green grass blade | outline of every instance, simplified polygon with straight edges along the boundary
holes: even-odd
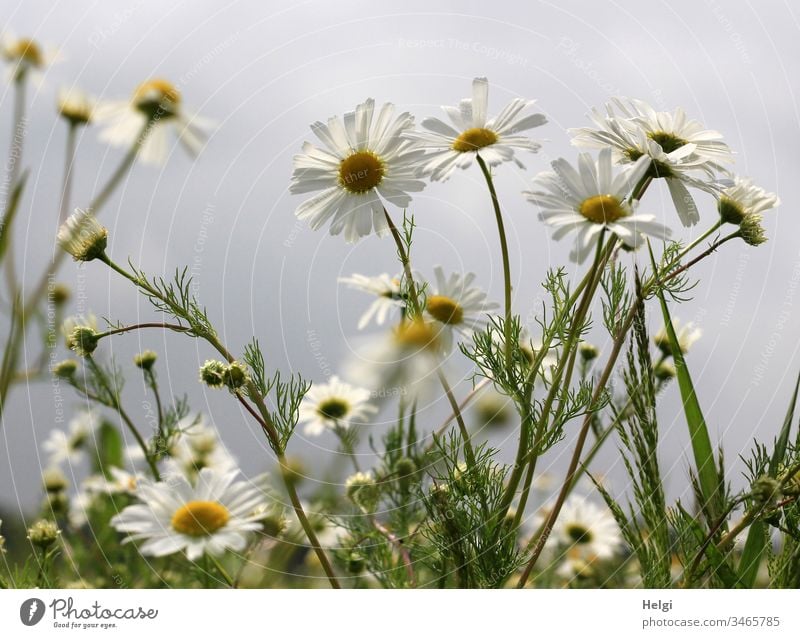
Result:
[[[749,589],[754,586],[758,571],[767,542],[767,527],[760,519],[751,525],[739,565],[738,573],[741,584]],[[775,447],[769,468],[770,475],[774,477],[778,474],[780,467],[784,460],[796,407],[800,385],[800,375],[798,375],[793,394],[784,421],[782,428],[776,441]]]
[[[704,416],[694,388],[693,383],[676,335],[665,298],[662,290],[656,289],[661,306],[664,322],[669,340],[674,362],[686,420],[690,436],[697,474],[704,501],[703,508],[710,516],[713,521],[720,512],[719,502],[722,491],[713,448]],[[651,249],[650,254],[654,272],[658,272]]]
[[[0,263],[6,252],[13,223],[16,215],[27,178],[27,172],[25,172],[18,181],[11,194],[4,217],[0,222]]]

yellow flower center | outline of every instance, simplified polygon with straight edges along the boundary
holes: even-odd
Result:
[[[402,347],[417,350],[436,350],[439,344],[436,332],[430,324],[418,319],[405,322],[396,329],[394,334],[396,342]]]
[[[439,295],[434,295],[428,298],[426,308],[429,314],[439,321],[449,325],[457,325],[463,323],[464,313],[462,306],[450,297]]]
[[[617,197],[610,195],[597,195],[584,200],[579,207],[580,214],[588,220],[595,223],[602,224],[616,221],[628,215],[628,212]]]
[[[142,83],[136,89],[133,96],[133,102],[136,107],[150,117],[158,116],[163,117],[176,115],[182,99],[181,94],[173,84],[163,79],[153,79]]]
[[[44,59],[40,48],[32,39],[22,38],[15,42],[13,46],[10,50],[10,55],[35,67],[39,67],[43,65]]]
[[[382,180],[385,174],[385,166],[379,157],[370,151],[357,151],[341,161],[339,172],[339,184],[348,191],[355,194],[363,194],[375,188]]]
[[[177,510],[170,522],[174,530],[185,535],[196,537],[206,536],[212,534],[227,524],[230,518],[230,514],[226,507],[216,501],[190,501]]]
[[[498,136],[494,131],[484,128],[470,128],[460,134],[455,140],[452,145],[453,150],[463,153],[464,152],[476,151],[480,149],[498,142]]]
[[[319,404],[317,410],[318,414],[324,418],[334,420],[342,418],[349,412],[350,408],[349,404],[343,399],[333,397],[325,400]]]

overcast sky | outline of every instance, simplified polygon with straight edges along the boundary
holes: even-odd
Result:
[[[800,249],[797,74],[800,44],[797,8],[784,1],[692,0],[603,2],[327,1],[291,2],[3,0],[0,26],[60,48],[64,56],[31,94],[25,161],[32,170],[15,237],[19,264],[30,281],[51,255],[66,130],[53,114],[56,89],[74,84],[101,98],[125,98],[142,79],[164,76],[178,84],[188,107],[217,122],[204,153],[195,162],[176,146],[164,170],[138,165],[102,215],[110,230],[110,253],[123,262],[128,255],[150,273],[171,273],[177,266],[190,265],[200,297],[230,348],[238,352],[253,334],[261,340],[270,367],[298,371],[314,381],[336,372],[360,337],[354,325],[369,299],[336,285],[338,276],[396,271],[392,243],[372,237],[353,246],[297,223],[292,212],[301,200],[287,193],[292,156],[310,135],[309,123],[349,110],[369,96],[425,118],[468,95],[471,78],[484,74],[491,80],[490,113],[517,96],[533,98],[550,123],[533,134],[545,140],[542,154],[522,157],[528,170],[503,165],[496,180],[509,225],[516,311],[529,318],[540,302],[540,282],[548,266],[567,263],[568,246],[552,242],[519,191],[556,156],[575,157],[565,129],[586,124],[586,113],[615,94],[639,97],[667,110],[682,105],[691,116],[722,132],[737,155],[737,169],[781,196],[784,205],[765,219],[770,242],[755,250],[733,241],[697,269],[700,285],[676,315],[701,325],[705,334],[688,357],[712,435],[724,442],[729,466],[741,469],[737,456],[755,436],[771,438],[781,422],[798,368]],[[474,167],[416,196],[413,208],[419,227],[415,266],[425,273],[440,263],[448,270],[471,270],[496,301],[502,298],[502,276],[494,221],[478,169]],[[206,347],[178,336],[149,332],[105,341],[101,349],[130,368],[126,400],[135,419],[146,420],[148,398],[129,363],[132,354],[145,347],[160,351],[159,374],[167,392],[189,395],[195,409],[210,413],[248,475],[271,466],[271,457],[259,432],[224,393],[205,393],[196,381],[198,364],[213,354]],[[39,495],[39,445],[54,424],[59,402],[49,382],[15,389],[0,431],[0,501],[6,508],[31,507]],[[154,313],[127,285],[95,263],[80,270],[66,263],[60,279],[77,287],[72,309],[129,323]],[[676,387],[669,389],[661,409],[662,465],[670,471],[671,494],[684,492],[688,450]],[[104,147],[91,127],[80,140],[73,204],[86,204],[121,159],[122,151]],[[686,240],[715,220],[713,201],[699,196],[703,220],[694,232],[681,229],[661,183],[649,191],[642,209],[660,216]],[[329,436],[309,441],[298,435],[290,451],[309,457],[309,475],[324,481],[323,460],[335,443]],[[1,89],[0,149],[8,147],[12,104],[8,87]],[[434,429],[444,407],[434,405],[423,426]],[[513,450],[516,432],[508,429],[495,442]],[[560,472],[564,461],[552,453],[544,466]],[[61,388],[68,411],[78,404],[73,394]],[[452,362],[453,380],[466,366]],[[614,459],[611,447],[596,468]]]

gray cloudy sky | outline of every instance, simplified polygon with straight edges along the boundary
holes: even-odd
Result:
[[[103,98],[126,96],[140,81],[156,75],[176,81],[188,105],[218,123],[204,154],[194,162],[177,147],[164,170],[138,165],[102,215],[110,230],[111,253],[122,261],[129,255],[150,273],[167,273],[187,263],[196,277],[198,294],[230,347],[238,352],[254,333],[260,339],[271,365],[319,380],[334,371],[358,340],[355,322],[368,300],[335,284],[339,275],[396,271],[392,244],[373,237],[353,246],[297,223],[292,212],[300,200],[287,194],[292,156],[309,136],[308,123],[348,110],[368,96],[397,104],[422,118],[469,94],[470,78],[485,74],[491,81],[490,112],[516,96],[534,98],[551,123],[534,133],[546,139],[542,154],[525,157],[527,172],[505,165],[496,179],[511,236],[517,311],[528,318],[537,306],[546,267],[566,262],[567,246],[553,243],[520,194],[532,176],[558,155],[574,158],[565,129],[584,124],[586,111],[616,94],[636,96],[668,109],[681,105],[710,128],[721,130],[737,153],[738,170],[780,194],[784,205],[766,220],[770,242],[756,250],[734,242],[702,264],[694,300],[675,313],[700,324],[706,334],[688,358],[713,435],[724,440],[730,466],[754,435],[770,437],[780,423],[800,364],[797,284],[800,277],[797,68],[800,46],[797,7],[786,1],[694,0],[600,2],[346,1],[272,2],[3,0],[0,25],[63,49],[64,60],[48,72],[41,90],[31,93],[25,160],[32,170],[15,240],[18,259],[28,280],[36,277],[51,252],[66,131],[52,111],[56,89],[73,84]],[[436,262],[452,270],[473,270],[496,301],[502,297],[502,277],[494,223],[477,168],[424,190],[412,206],[419,225],[416,268],[427,273]],[[205,394],[196,381],[197,365],[211,354],[207,348],[176,336],[150,332],[119,338],[101,349],[124,362],[145,346],[161,352],[160,378],[173,394],[188,393],[195,409],[209,412],[248,474],[270,466],[270,456],[258,431],[223,394]],[[0,503],[11,509],[33,505],[38,493],[39,444],[53,426],[59,400],[49,383],[16,388],[0,431]],[[61,278],[77,287],[73,308],[129,323],[153,314],[128,286],[94,263],[80,270],[67,263]],[[74,205],[85,204],[121,159],[121,152],[99,144],[91,128],[80,141]],[[684,491],[687,447],[677,390],[671,388],[661,411],[664,467],[672,470],[671,492]],[[291,451],[310,457],[309,474],[323,481],[322,453],[334,440],[296,438]],[[686,239],[660,183],[648,193],[642,208],[662,216]],[[126,397],[130,412],[145,423],[148,399],[132,370]],[[12,102],[7,88],[1,88],[0,149],[8,146]],[[704,228],[715,219],[711,200],[700,197]],[[438,424],[443,407],[435,404],[424,421],[429,430]],[[511,429],[496,439],[511,452],[516,436]],[[556,452],[547,459],[555,472],[564,465]],[[61,391],[69,410],[77,403],[67,389]],[[453,377],[466,366],[454,360]],[[611,448],[597,468],[613,459]]]

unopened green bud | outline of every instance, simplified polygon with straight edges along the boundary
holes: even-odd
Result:
[[[52,369],[53,374],[58,377],[64,379],[71,379],[77,371],[78,363],[73,359],[67,359],[55,364]]]
[[[579,352],[584,361],[591,361],[595,359],[599,356],[599,351],[597,347],[590,343],[583,341],[579,346]]]
[[[757,478],[751,487],[751,494],[758,507],[766,508],[770,508],[776,503],[781,490],[780,483],[777,479],[764,475]]]
[[[134,364],[139,368],[146,371],[151,370],[157,360],[157,353],[151,350],[146,350],[134,356]]]
[[[222,362],[215,360],[207,360],[200,369],[200,380],[208,386],[212,388],[221,388],[224,384],[223,376],[227,366]]]
[[[88,326],[76,326],[67,338],[67,343],[68,347],[81,357],[88,357],[95,351],[99,342],[98,333],[92,328]]]
[[[358,472],[347,479],[345,485],[345,492],[350,500],[366,512],[372,512],[377,505],[380,497],[378,486],[373,477],[370,473],[366,473]]]
[[[66,489],[67,485],[67,480],[62,471],[56,467],[45,469],[42,475],[43,484],[46,491],[52,493],[60,492]]]
[[[677,373],[675,366],[672,362],[666,360],[658,363],[655,367],[653,372],[658,380],[667,381],[676,377]]]
[[[246,366],[238,362],[234,361],[226,367],[223,373],[223,381],[224,385],[234,392],[238,391],[248,382],[249,378]]]

